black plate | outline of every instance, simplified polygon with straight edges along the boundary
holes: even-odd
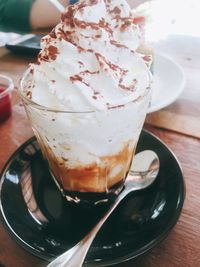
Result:
[[[2,221],[10,234],[19,244],[31,253],[43,259],[50,260],[69,248],[82,238],[102,214],[107,207],[103,206],[93,209],[76,207],[68,203],[62,198],[49,173],[45,162],[42,157],[35,138],[31,138],[17,150],[7,163],[1,175],[0,200]],[[150,133],[143,131],[138,144],[138,152],[149,148],[158,154],[160,161],[160,172],[155,182],[147,189],[133,193],[126,198],[113,213],[95,239],[87,256],[85,266],[106,266],[118,263],[138,256],[149,250],[163,240],[175,224],[180,214],[183,205],[185,193],[184,184],[182,173],[180,166],[173,154],[162,142]]]

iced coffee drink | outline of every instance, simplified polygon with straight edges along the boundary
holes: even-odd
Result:
[[[38,57],[38,64],[31,64],[29,68],[22,79],[20,92],[28,116],[31,122],[36,137],[44,156],[47,160],[54,180],[64,196],[69,200],[80,202],[85,195],[105,196],[111,193],[119,192],[122,186],[130,167],[140,133],[143,125],[150,97],[150,77],[149,70],[142,56],[135,52],[139,43],[139,34],[137,26],[133,22],[133,18],[129,7],[125,0],[87,0],[68,7],[62,15],[61,21],[50,34],[44,37],[41,43],[42,49]]]

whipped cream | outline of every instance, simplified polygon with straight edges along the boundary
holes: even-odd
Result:
[[[113,186],[121,183],[126,178],[144,121],[150,97],[150,73],[147,65],[149,58],[141,55],[136,52],[139,42],[139,32],[128,5],[125,0],[85,0],[73,5],[69,6],[62,15],[61,21],[50,34],[42,38],[42,49],[38,57],[38,64],[31,64],[21,84],[22,95],[26,110],[39,144],[44,155],[47,159],[52,173],[59,188],[69,191],[92,192],[108,192]]]
[[[144,94],[150,83],[149,72],[144,59],[136,51],[139,44],[139,31],[137,25],[134,24],[134,19],[129,6],[125,0],[84,0],[77,3],[78,4],[68,6],[61,17],[61,22],[55,27],[53,31],[42,39],[41,44],[42,49],[38,57],[38,64],[31,64],[29,71],[33,77],[32,87],[26,92],[27,96],[40,105],[54,109],[72,111],[84,111],[107,110],[115,107],[122,106],[129,102],[134,101]]]

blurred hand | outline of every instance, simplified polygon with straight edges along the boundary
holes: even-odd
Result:
[[[35,0],[32,7],[30,17],[30,23],[33,30],[36,30],[42,28],[47,28],[55,26],[60,20],[60,13],[55,7],[49,0]],[[67,6],[68,4],[68,0],[59,0],[59,1],[63,6]]]

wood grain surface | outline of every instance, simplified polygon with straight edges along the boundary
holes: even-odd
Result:
[[[145,128],[156,135],[168,145],[176,155],[181,164],[183,170],[186,186],[186,197],[182,213],[176,225],[170,233],[168,237],[157,246],[147,253],[133,260],[115,266],[118,267],[189,267],[200,267],[200,163],[200,131],[199,127],[200,103],[200,93],[199,76],[200,58],[199,51],[193,51],[194,55],[185,51],[185,54],[178,49],[174,53],[174,48],[179,41],[172,39],[166,47],[163,45],[164,50],[178,61],[185,70],[187,83],[184,91],[182,95],[176,102],[162,110],[149,115],[146,121]],[[27,119],[23,108],[15,92],[13,94],[13,114],[7,121],[0,125],[0,171],[12,153],[24,142],[33,135],[30,125]],[[46,263],[28,253],[15,242],[6,231],[0,222],[0,267],[41,267],[46,265]],[[15,55],[8,53],[5,49],[0,49],[0,72],[9,75],[14,79],[15,85],[17,88],[19,79],[30,61],[34,61],[34,59]],[[199,50],[199,39],[195,39]],[[198,59],[195,57],[198,53]]]

